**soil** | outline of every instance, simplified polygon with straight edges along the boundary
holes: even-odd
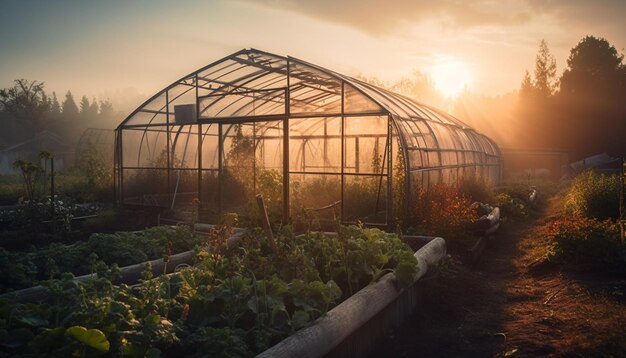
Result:
[[[505,222],[495,238],[489,241],[478,262],[472,266],[464,264],[453,254],[449,263],[439,272],[439,277],[425,296],[416,313],[407,319],[403,325],[386,336],[370,357],[534,357],[538,356],[571,357],[626,357],[626,277],[596,272],[583,272],[551,263],[545,259],[549,244],[542,233],[545,225],[555,219],[561,204],[551,200],[543,211],[531,218],[516,222]]]

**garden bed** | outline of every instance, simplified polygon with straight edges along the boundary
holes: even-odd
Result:
[[[96,275],[77,282],[72,275],[63,274],[60,279],[43,283],[49,295],[46,300],[35,304],[6,299],[0,300],[1,329],[0,344],[6,352],[16,354],[62,356],[104,354],[108,356],[182,355],[189,356],[221,355],[250,356],[270,347],[300,329],[305,328],[339,302],[351,296],[369,283],[383,277],[385,273],[395,272],[395,285],[406,287],[413,282],[418,271],[417,261],[408,247],[393,235],[374,229],[343,227],[336,238],[315,232],[297,236],[287,231],[277,234],[275,246],[270,246],[261,231],[254,231],[243,237],[235,249],[229,248],[222,235],[211,235],[205,246],[196,253],[196,265],[184,267],[172,274],[156,277],[148,264],[142,272],[139,286],[113,285],[120,272],[104,266],[99,268]],[[388,282],[389,278],[383,278],[381,282]]]

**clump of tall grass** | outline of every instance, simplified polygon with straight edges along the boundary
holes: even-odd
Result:
[[[619,213],[620,177],[617,175],[611,175],[597,174],[591,171],[585,171],[574,178],[571,188],[565,199],[565,212],[570,215],[575,215],[598,219],[602,220],[607,219],[618,219]]]

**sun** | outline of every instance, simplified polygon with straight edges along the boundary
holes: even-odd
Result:
[[[450,60],[433,65],[429,71],[435,86],[445,97],[456,97],[465,89],[470,86],[473,80],[470,67],[464,62],[457,60]]]

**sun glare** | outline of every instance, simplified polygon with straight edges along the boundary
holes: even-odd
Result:
[[[467,87],[473,82],[471,71],[466,63],[459,61],[449,61],[433,66],[430,70],[431,76],[436,87],[445,97],[456,97]]]

